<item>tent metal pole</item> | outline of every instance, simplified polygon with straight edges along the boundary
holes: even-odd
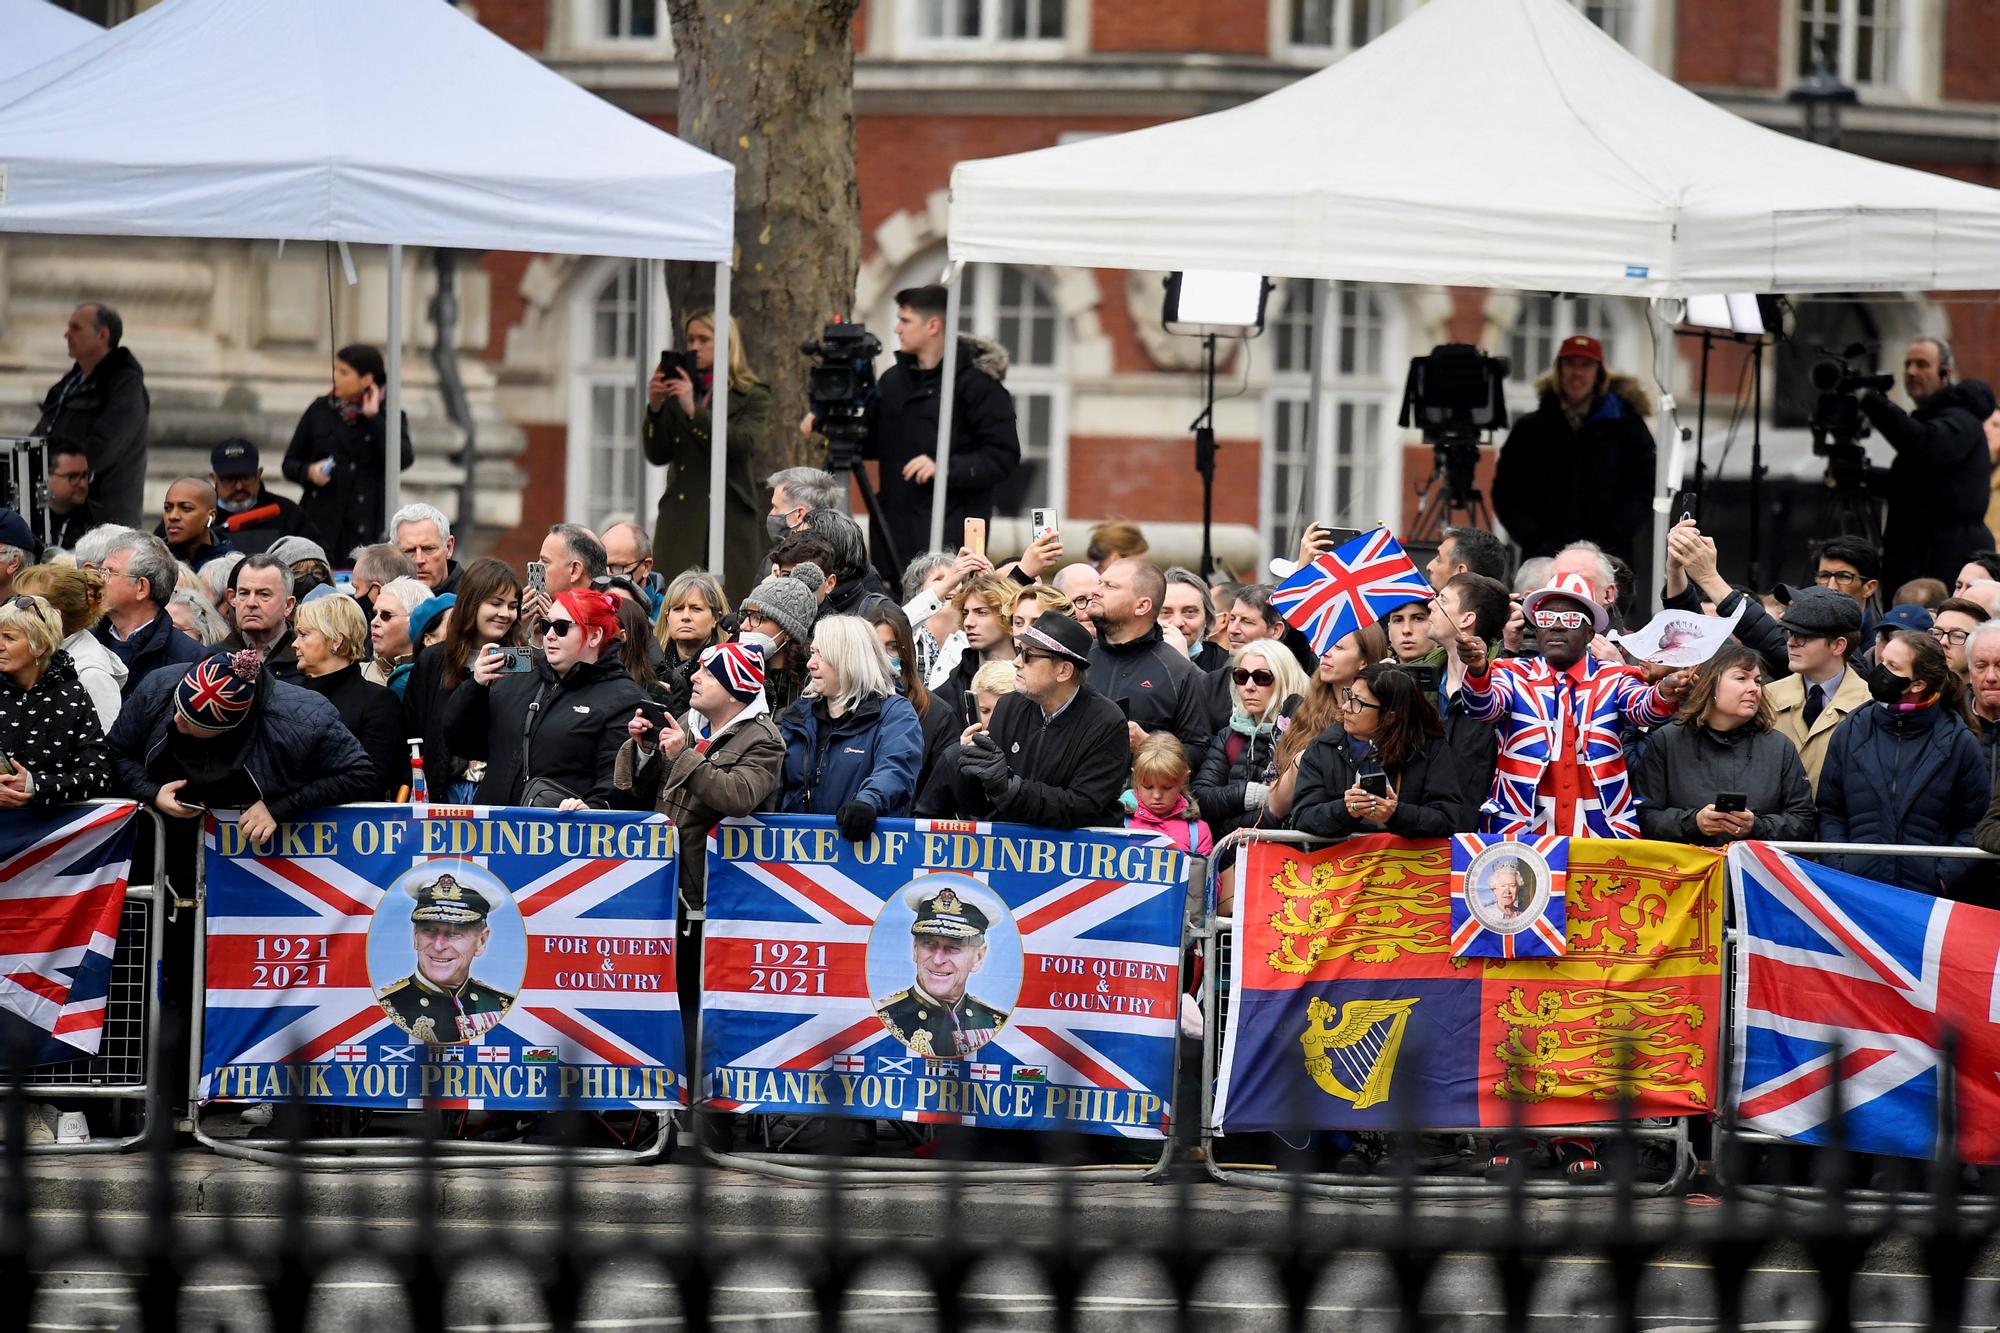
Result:
[[[731,305],[731,267],[728,258],[715,264],[715,318],[710,402],[712,431],[708,509],[708,569],[719,580],[727,580],[723,564],[728,467],[728,418]]]
[[[1685,309],[1684,302],[1673,298],[1653,298],[1649,314],[1659,322],[1654,337],[1654,374],[1659,394],[1656,439],[1656,482],[1653,504],[1651,580],[1656,588],[1663,581],[1666,564],[1666,535],[1674,519],[1670,511],[1684,470],[1686,440],[1679,422],[1673,391],[1674,375],[1675,329]],[[1644,590],[1648,599],[1652,596],[1651,589]]]
[[[383,505],[383,530],[388,540],[394,540],[395,534],[389,530],[390,519],[401,506],[400,455],[402,436],[400,403],[403,351],[403,246],[397,242],[388,246],[386,368],[387,380],[382,405],[384,464]],[[345,552],[328,552],[337,563]],[[455,517],[455,522],[462,522],[466,516]]]
[[[956,551],[957,543],[947,548],[944,537],[955,390],[955,377],[958,348],[958,327],[966,268],[960,265],[955,273],[946,273],[947,303],[944,325],[944,348],[941,369],[938,440],[935,454],[936,474],[933,480],[933,498],[928,551]],[[898,552],[905,559],[913,559],[919,552]]]
[[[647,428],[648,395],[652,371],[657,362],[657,349],[653,345],[656,304],[660,298],[656,261],[649,259],[634,260],[637,303],[633,352],[637,383],[637,415],[630,437],[643,442]],[[634,520],[649,530],[651,472],[642,446],[634,452],[633,465],[636,472],[634,493],[635,505]]]
[[[1312,283],[1310,387],[1306,418],[1308,449],[1306,474],[1297,480],[1303,501],[1310,478],[1312,511],[1294,534],[1294,549],[1306,526],[1315,521],[1338,525],[1334,508],[1336,491],[1335,456],[1325,400],[1325,370],[1331,351],[1327,334],[1331,308],[1331,283],[1321,278]],[[1289,558],[1291,551],[1282,549],[1272,554]]]

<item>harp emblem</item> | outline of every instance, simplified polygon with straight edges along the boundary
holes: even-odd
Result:
[[[1378,1105],[1388,1098],[1390,1083],[1411,1010],[1418,1002],[1417,998],[1348,1001],[1340,1007],[1336,1022],[1333,1005],[1314,997],[1308,1004],[1308,1025],[1300,1037],[1308,1073],[1325,1092],[1350,1103],[1358,1110]]]

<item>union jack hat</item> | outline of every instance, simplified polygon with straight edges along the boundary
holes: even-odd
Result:
[[[262,666],[262,654],[253,649],[219,654],[201,661],[188,671],[176,689],[176,710],[190,725],[217,732],[232,730],[248,718],[256,696],[258,675]]]
[[[731,696],[745,703],[763,691],[765,680],[764,648],[759,636],[749,641],[720,644],[707,649],[701,654],[700,665],[711,674]]]
[[[1528,594],[1522,604],[1524,613],[1531,616],[1546,600],[1561,598],[1580,603],[1591,615],[1596,633],[1604,633],[1610,623],[1607,610],[1596,598],[1588,582],[1582,574],[1572,572],[1561,575],[1552,584]]]

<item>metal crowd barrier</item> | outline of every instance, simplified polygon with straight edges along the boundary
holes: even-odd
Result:
[[[656,1117],[655,1133],[645,1144],[631,1149],[453,1139],[435,1131],[435,1122],[417,1119],[450,1114],[445,1109],[368,1110],[368,1116],[413,1121],[425,1133],[339,1137],[290,1136],[253,1141],[215,1136],[206,1122],[214,1112],[198,1099],[205,1020],[207,920],[207,837],[198,847],[195,932],[193,955],[188,1092],[191,1130],[195,1140],[217,1154],[266,1165],[328,1170],[406,1166],[419,1156],[436,1166],[494,1168],[552,1164],[629,1165],[659,1161],[672,1140],[674,1113],[642,1112]],[[204,834],[215,817],[204,815]],[[352,1113],[360,1108],[322,1107]],[[280,1115],[293,1104],[278,1104]],[[240,1108],[244,1103],[233,1101],[226,1105]]]
[[[1217,912],[1219,875],[1227,851],[1257,842],[1289,843],[1307,852],[1335,844],[1289,830],[1241,829],[1223,838],[1214,849],[1206,897],[1207,917],[1198,935],[1205,959],[1201,1148],[1211,1177],[1222,1183],[1339,1199],[1366,1200],[1406,1191],[1431,1197],[1508,1195],[1518,1192],[1565,1196],[1624,1192],[1607,1168],[1604,1181],[1590,1183],[1510,1177],[1501,1181],[1461,1175],[1426,1175],[1407,1170],[1379,1176],[1353,1177],[1281,1170],[1274,1165],[1220,1162],[1227,1140],[1213,1113],[1227,1011],[1235,918]],[[1420,1133],[1458,1138],[1615,1138],[1662,1143],[1670,1149],[1674,1162],[1667,1179],[1639,1192],[1661,1195],[1678,1191],[1693,1175],[1697,1166],[1688,1119],[1676,1119],[1666,1123],[1538,1125],[1521,1129],[1469,1126],[1420,1127]],[[1726,970],[1723,995],[1729,995]]]
[[[30,1067],[22,1073],[22,1092],[28,1101],[81,1099],[109,1103],[117,1108],[127,1132],[74,1144],[29,1145],[26,1151],[37,1154],[111,1153],[129,1150],[148,1135],[161,1054],[159,1010],[164,908],[173,902],[165,881],[164,826],[159,813],[135,804],[133,820],[151,826],[151,863],[143,883],[128,879],[114,952],[99,1054],[88,1058]],[[109,806],[132,803],[97,799],[80,805]]]

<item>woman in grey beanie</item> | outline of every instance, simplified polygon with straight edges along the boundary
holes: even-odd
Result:
[[[798,697],[805,684],[804,660],[819,611],[816,591],[827,581],[823,572],[812,562],[801,562],[790,571],[764,579],[739,605],[737,635],[763,634],[776,646],[766,653],[766,695],[773,712],[782,711]]]

